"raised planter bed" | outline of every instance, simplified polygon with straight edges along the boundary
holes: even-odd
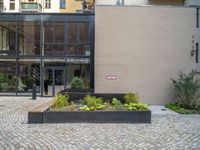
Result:
[[[151,123],[151,111],[89,111],[91,112],[83,111],[50,111],[47,110],[43,111],[30,111],[28,114],[28,123]]]
[[[89,112],[83,111],[69,112],[48,111],[44,111],[43,114],[43,123],[151,123],[151,111],[93,111]]]
[[[52,101],[49,101],[49,103],[46,103],[39,106],[29,111],[28,116],[28,123],[151,123],[151,112],[150,110],[146,111],[130,111],[126,110],[120,111],[111,110],[107,111],[108,110],[90,111],[78,111],[80,110],[74,111],[49,111],[50,103],[51,105]],[[113,97],[123,97],[124,94],[104,94],[92,93],[92,95],[94,95],[98,97],[102,97],[107,100],[111,99]],[[71,100],[75,99],[76,100],[80,98],[83,98],[88,93],[80,92],[76,93],[70,92],[69,95]]]

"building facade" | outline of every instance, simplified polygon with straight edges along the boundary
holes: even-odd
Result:
[[[35,84],[38,96],[53,96],[58,92],[67,88],[71,88],[70,83],[74,77],[79,76],[84,80],[84,88],[93,90],[97,93],[118,93],[135,92],[139,93],[142,102],[150,104],[166,104],[174,99],[174,93],[170,78],[176,78],[179,72],[187,73],[200,70],[199,63],[199,8],[197,3],[195,7],[191,7],[192,3],[187,2],[187,6],[183,6],[183,1],[173,1],[173,6],[165,6],[167,3],[158,4],[159,1],[154,0],[144,1],[144,6],[140,0],[140,6],[134,5],[130,6],[112,5],[95,5],[95,14],[77,13],[60,13],[61,14],[47,12],[37,13],[0,13],[0,95],[31,95],[32,91],[32,85]],[[59,4],[58,11],[60,11],[60,5],[62,5],[63,12],[67,4]],[[83,10],[89,8],[85,2]],[[157,5],[149,5],[149,2],[153,2]],[[51,4],[45,3],[47,7],[51,7]],[[126,4],[129,0],[121,2]],[[29,5],[24,8],[29,8]]]
[[[142,101],[151,104],[165,104],[174,100],[174,90],[170,78],[176,78],[179,72],[188,73],[194,70],[197,66],[196,53],[195,43],[198,42],[196,38],[196,20],[196,8],[188,7],[161,7],[121,6],[96,6],[95,39],[95,93],[123,93],[131,91],[138,92]]]
[[[0,3],[0,8],[1,12],[20,13],[81,13],[84,11],[89,11],[89,12],[94,10],[94,0],[1,0]]]
[[[84,81],[85,88],[94,88],[94,71],[93,64],[94,40],[93,36],[94,32],[94,15],[81,15],[41,14],[28,15],[22,14],[4,14],[0,14],[0,83],[1,81],[0,90],[0,95],[30,95],[32,90],[33,83],[36,83],[37,93],[40,96],[52,96],[56,93],[67,88],[70,88],[70,83],[75,76],[81,77]]]

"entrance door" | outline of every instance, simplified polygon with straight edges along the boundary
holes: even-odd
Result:
[[[62,68],[56,67],[58,68],[52,67],[54,68],[50,67],[46,67],[45,69],[44,67],[43,76],[43,96],[54,96],[59,92],[65,89],[65,84],[66,78],[65,80],[66,74],[64,68]]]

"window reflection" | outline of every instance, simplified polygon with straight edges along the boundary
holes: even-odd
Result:
[[[39,55],[40,53],[40,24],[37,22],[19,22],[18,26],[18,30],[19,46],[19,54],[22,55]]]
[[[88,45],[68,45],[67,48],[67,54],[70,55],[75,55],[86,56],[90,56],[90,46]]]
[[[15,40],[16,28],[15,22],[0,22],[0,55],[5,55],[14,56],[16,53],[16,44]]]
[[[0,61],[0,92],[14,92],[16,91],[16,63],[13,59],[13,61]],[[2,94],[4,93],[0,93]],[[13,93],[9,93],[11,94]]]

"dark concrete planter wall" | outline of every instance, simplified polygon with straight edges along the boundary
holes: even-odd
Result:
[[[72,90],[68,91],[63,91],[60,93],[64,94],[68,94],[70,98],[70,101],[75,101],[81,99],[82,99],[87,95],[89,94],[97,97],[100,97],[107,101],[112,101],[113,98],[116,98],[122,101],[123,103],[124,95],[126,94],[120,93],[119,94],[113,93],[96,93],[89,91],[77,91]]]
[[[68,112],[62,111],[64,112],[52,111],[45,111],[40,114],[42,114],[42,118],[38,117],[39,116],[34,116],[34,114],[29,113],[29,118],[28,122],[31,123],[151,123],[151,111],[94,111],[90,112],[80,111],[72,112]]]

